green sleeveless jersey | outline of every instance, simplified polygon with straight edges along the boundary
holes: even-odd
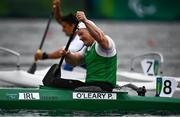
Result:
[[[97,81],[107,82],[113,85],[114,87],[116,84],[116,78],[117,62],[117,56],[116,52],[115,55],[111,57],[105,57],[98,55],[98,52],[97,54],[95,46],[97,43],[95,42],[91,48],[92,49],[87,49],[84,55],[84,59],[87,66],[87,71],[86,82],[90,82]]]

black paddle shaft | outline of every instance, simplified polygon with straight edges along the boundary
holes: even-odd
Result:
[[[53,11],[52,11],[49,17],[47,25],[42,39],[40,45],[38,49],[41,50],[45,40],[47,33],[49,29],[50,24],[54,14]],[[36,62],[35,60],[34,62],[31,66],[27,72],[33,74],[35,73],[33,72],[35,72],[37,67]]]
[[[43,37],[40,44],[39,49],[42,49],[42,47],[44,43],[47,33],[48,32],[51,21],[54,15],[54,12],[52,11],[49,17],[48,23],[45,30]]]
[[[65,48],[65,51],[68,51],[68,49],[72,40],[73,40],[75,32],[76,32],[77,27],[79,23],[80,22],[77,22],[73,30],[73,33],[71,34],[69,39]],[[55,72],[60,76],[61,76],[61,72],[60,69],[61,71],[61,66],[65,57],[66,56],[62,56],[59,63],[58,71]]]
[[[66,56],[62,56],[60,60],[59,64],[55,64],[51,66],[51,67],[47,73],[42,81],[43,81],[44,86],[54,86],[54,83],[55,79],[61,78],[61,66],[65,57]],[[73,40],[74,35],[79,22],[78,21],[73,30],[73,33],[71,34],[69,39],[65,48],[66,51],[68,51],[68,49],[72,40]]]

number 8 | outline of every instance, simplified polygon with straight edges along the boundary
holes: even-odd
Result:
[[[164,85],[163,92],[166,94],[170,94],[172,90],[171,87],[171,81],[170,80],[166,80],[164,81]]]

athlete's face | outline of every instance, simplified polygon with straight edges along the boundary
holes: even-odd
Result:
[[[74,26],[74,25],[69,24],[66,22],[62,22],[62,29],[64,33],[68,36],[70,36],[72,33]]]
[[[86,46],[91,46],[93,44],[94,40],[93,38],[89,33],[87,29],[79,29],[78,34],[80,38],[80,40],[82,40]]]

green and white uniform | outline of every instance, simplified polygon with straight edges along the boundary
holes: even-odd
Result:
[[[108,40],[110,48],[109,49],[105,49],[95,41],[92,46],[85,49],[86,50],[82,52],[82,54],[84,57],[85,64],[87,65],[87,70],[86,83],[94,82],[98,81],[103,82],[107,82],[113,85],[114,87],[116,84],[116,79],[117,61],[117,54],[114,42],[113,41],[109,36],[106,36]]]

